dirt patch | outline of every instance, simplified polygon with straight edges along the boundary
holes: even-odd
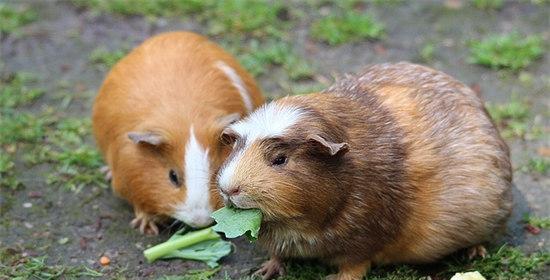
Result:
[[[540,217],[550,217],[550,177],[546,174],[538,174],[522,169],[531,157],[537,156],[537,149],[549,146],[550,58],[547,54],[524,71],[531,77],[531,82],[521,82],[516,73],[496,71],[467,63],[469,40],[482,37],[486,33],[517,31],[529,34],[540,34],[548,41],[550,37],[548,15],[550,11],[549,5],[538,6],[516,1],[508,2],[498,11],[488,12],[466,6],[456,9],[427,1],[413,1],[401,4],[372,6],[368,11],[386,25],[386,37],[380,41],[365,41],[333,47],[312,41],[308,34],[308,28],[316,13],[307,9],[297,22],[291,40],[299,55],[308,59],[315,69],[318,81],[328,83],[347,72],[354,72],[371,63],[406,60],[424,63],[448,73],[479,90],[486,101],[497,103],[508,102],[513,94],[519,95],[529,103],[531,112],[529,121],[542,128],[542,136],[532,139],[509,139],[515,171],[514,208],[506,241],[519,246],[527,253],[549,249],[550,230],[543,230],[537,235],[526,232],[522,220],[525,213]],[[113,196],[110,190],[96,186],[88,186],[77,193],[48,185],[43,177],[53,167],[46,164],[28,167],[17,161],[16,173],[25,186],[16,190],[0,189],[1,231],[0,248],[12,248],[19,253],[31,256],[48,256],[47,263],[71,266],[82,265],[103,271],[105,277],[151,278],[166,275],[175,275],[191,269],[207,267],[199,263],[176,260],[147,264],[142,256],[143,248],[167,239],[170,234],[166,231],[157,237],[144,237],[128,226],[133,214],[127,204]],[[99,47],[114,50],[132,47],[154,34],[170,30],[186,30],[205,33],[205,28],[195,19],[126,17],[91,12],[62,1],[33,1],[31,6],[37,11],[39,20],[23,28],[23,36],[4,36],[1,42],[0,61],[4,73],[23,71],[33,73],[46,93],[30,110],[37,110],[45,105],[58,105],[60,93],[72,96],[65,112],[66,116],[89,117],[93,98],[107,70],[90,62],[89,55]],[[224,259],[220,273],[215,277],[233,279],[247,275],[267,258],[265,253],[245,240],[235,241],[236,252]],[[288,93],[279,68],[258,78],[267,96],[278,97]],[[434,44],[433,57],[427,61],[418,53],[427,44]],[[103,254],[111,258],[111,265],[102,269],[97,262]],[[213,40],[222,41],[224,36],[213,36]]]

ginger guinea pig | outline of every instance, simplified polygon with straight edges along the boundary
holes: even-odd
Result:
[[[287,258],[317,258],[338,267],[339,272],[330,279],[362,279],[372,264],[432,262],[462,248],[472,248],[471,253],[484,254],[482,243],[491,240],[491,236],[502,228],[511,210],[511,168],[508,149],[488,115],[480,98],[468,87],[445,74],[422,66],[406,63],[372,65],[359,75],[346,78],[322,93],[282,98],[260,108],[246,118],[229,126],[221,136],[227,144],[233,146],[233,151],[218,173],[219,188],[226,203],[241,208],[260,208],[264,215],[258,242],[269,251],[271,258],[258,272],[266,279],[283,270],[281,261]]]
[[[222,205],[212,178],[231,150],[219,141],[220,133],[226,126],[249,113],[265,101],[253,79],[230,54],[200,35],[184,32],[172,32],[158,35],[148,39],[117,63],[107,76],[101,87],[93,108],[93,129],[96,141],[109,167],[114,191],[133,205],[136,217],[131,224],[143,233],[158,234],[157,223],[167,217],[175,218],[195,227],[204,227],[212,222],[209,214]]]

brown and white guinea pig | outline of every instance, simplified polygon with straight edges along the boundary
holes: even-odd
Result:
[[[136,217],[131,224],[143,233],[158,234],[157,222],[167,217],[175,218],[195,227],[206,226],[212,222],[209,214],[222,205],[213,177],[231,150],[220,142],[219,135],[226,126],[249,113],[265,101],[254,80],[231,55],[212,42],[197,34],[185,32],[171,32],[161,34],[148,39],[117,63],[107,76],[101,87],[93,108],[93,129],[96,140],[110,169],[114,191],[133,205]]]
[[[422,66],[406,63],[372,65],[359,75],[348,77],[321,93],[283,98],[260,108],[246,118],[229,126],[221,135],[225,142],[233,147],[233,151],[218,173],[218,183],[225,202],[240,208],[260,208],[264,215],[258,242],[268,250],[272,257],[258,272],[267,279],[282,270],[281,260],[295,257],[320,259],[339,268],[333,279],[361,279],[372,264],[431,262],[462,248],[471,248],[471,253],[484,254],[484,248],[480,245],[502,228],[511,210],[511,168],[508,149],[488,115],[480,98],[465,85],[445,74]]]

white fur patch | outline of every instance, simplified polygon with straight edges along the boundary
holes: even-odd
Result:
[[[245,147],[228,162],[220,171],[218,177],[218,183],[221,188],[226,188],[230,186],[232,177],[235,172],[240,161],[245,151],[249,148],[251,144],[260,139],[270,138],[283,136],[286,130],[297,123],[306,113],[298,107],[292,106],[283,106],[273,102],[261,107],[244,119],[230,126],[230,128],[242,137],[246,139]]]
[[[229,127],[242,137],[246,137],[248,145],[258,139],[278,137],[283,136],[286,130],[297,123],[305,113],[304,110],[296,106],[282,105],[273,102],[263,106],[244,119],[237,122]]]
[[[189,139],[185,151],[185,183],[187,194],[186,201],[182,204],[177,206],[174,218],[182,221],[192,226],[199,227],[209,225],[212,221],[210,215],[213,211],[209,199],[210,169],[208,151],[203,148],[197,140],[195,136],[193,126],[191,126]]]
[[[237,72],[223,61],[216,61],[216,65],[231,81],[233,85],[238,91],[242,99],[248,114],[249,113],[252,112],[253,108],[254,107],[250,96],[243,81],[240,76],[236,73]]]

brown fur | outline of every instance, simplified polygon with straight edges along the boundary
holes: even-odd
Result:
[[[257,141],[246,150],[233,176],[233,182],[241,187],[240,198],[250,207],[259,207],[265,215],[258,241],[276,258],[304,257],[322,259],[341,268],[337,279],[360,279],[371,263],[422,263],[434,261],[457,250],[489,241],[494,233],[501,229],[511,210],[511,169],[508,149],[486,112],[480,99],[471,89],[443,73],[424,67],[407,63],[373,65],[358,75],[346,78],[323,93],[284,98],[275,102],[279,106],[297,106],[307,113],[299,123],[285,131],[285,136]],[[346,143],[350,150],[331,157],[317,141],[308,141],[307,135],[319,135],[333,143]],[[288,162],[282,166],[270,166],[271,159],[281,154],[288,155]]]
[[[244,82],[254,106],[262,104],[264,100],[252,77],[238,64],[236,60],[218,46],[199,35],[185,32],[172,32],[162,34],[148,39],[119,62],[107,76],[96,99],[93,110],[93,127],[96,140],[113,175],[112,184],[115,192],[132,203],[137,213],[143,212],[152,217],[163,217],[172,214],[174,205],[183,201],[186,195],[185,181],[182,188],[175,188],[170,182],[167,175],[170,169],[174,169],[183,178],[183,170],[185,147],[189,137],[190,128],[193,124],[196,138],[202,146],[209,149],[212,170],[216,170],[221,164],[230,151],[218,142],[223,125],[219,120],[232,113],[237,113],[244,117],[247,113],[241,97],[226,75],[213,65],[218,61],[222,61],[234,69]],[[134,131],[147,131],[161,135],[165,142],[159,146],[132,143],[127,134]],[[221,205],[213,184],[211,202],[215,209]]]

